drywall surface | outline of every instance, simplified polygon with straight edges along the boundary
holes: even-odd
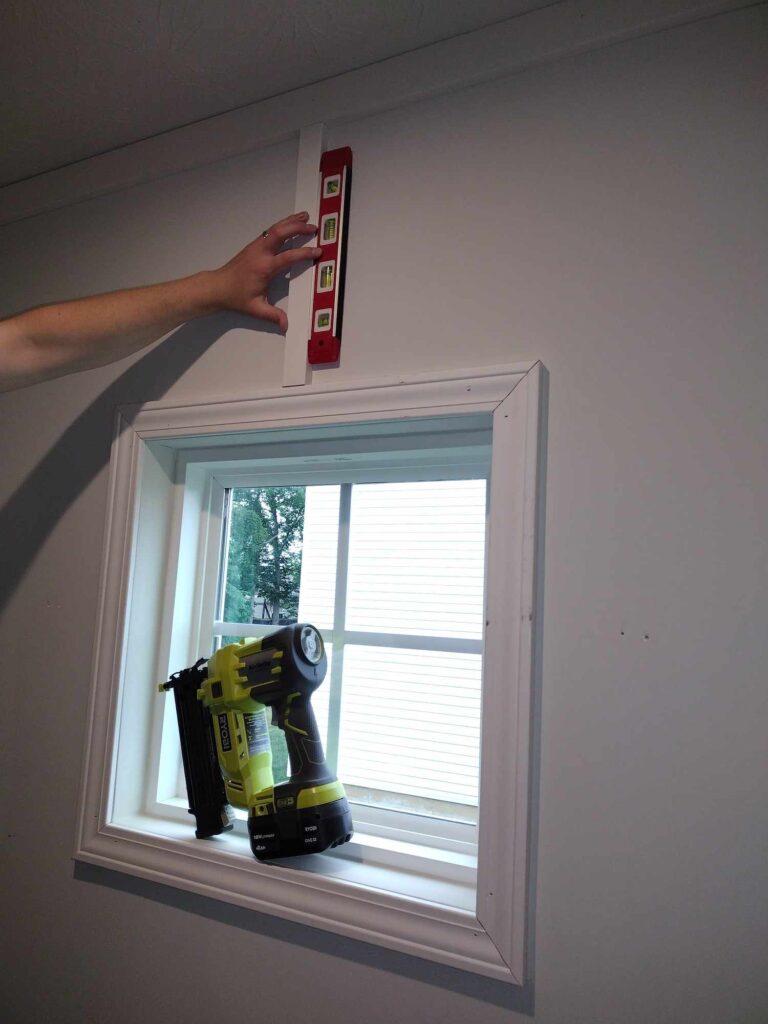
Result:
[[[546,552],[536,829],[534,982],[523,992],[447,969],[71,862],[106,500],[106,466],[115,405],[165,397],[181,402],[236,397],[281,384],[281,339],[238,318],[210,318],[127,362],[0,397],[3,574],[0,580],[0,635],[6,699],[2,718],[4,907],[2,1005],[13,1022],[212,1021],[227,1013],[281,1021],[589,1024],[750,1024],[768,1019],[766,741],[768,432],[765,259],[767,10],[761,7],[652,36],[332,130],[330,144],[352,145],[356,159],[343,361],[320,379],[348,380],[541,358],[550,371]],[[181,274],[219,261],[292,205],[295,148],[288,144],[11,225],[0,234],[0,310]]]

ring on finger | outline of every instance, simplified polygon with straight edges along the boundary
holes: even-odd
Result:
[[[269,232],[268,230],[264,230],[263,232],[262,230],[261,236],[262,238],[266,238],[269,236]]]

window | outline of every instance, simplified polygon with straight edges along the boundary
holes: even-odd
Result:
[[[520,984],[524,971],[530,689],[532,673],[541,368],[536,367],[334,391],[309,388],[227,405],[173,410],[157,406],[122,413],[114,449],[110,521],[78,857],[410,952]],[[157,697],[156,682],[235,637],[264,634],[277,622],[299,618],[320,627],[331,655],[327,681],[312,701],[326,734],[326,747],[353,804],[356,839],[336,852],[269,865],[254,861],[243,833],[198,842],[189,828],[172,703]],[[276,548],[281,548],[281,580],[270,579]]]

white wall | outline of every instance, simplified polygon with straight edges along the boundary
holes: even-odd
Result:
[[[497,82],[335,128],[328,143],[352,145],[356,160],[344,352],[339,380],[541,358],[551,373],[534,984],[523,994],[472,976],[106,872],[72,866],[72,849],[103,528],[111,416],[116,404],[168,396],[183,402],[242,395],[281,382],[281,339],[233,317],[210,320],[125,363],[1,397],[3,566],[0,623],[4,679],[2,868],[9,925],[4,928],[2,1003],[13,1022],[214,1021],[223,1012],[270,1020],[479,1022],[534,1019],[539,1024],[759,1022],[768,1018],[766,861],[767,555],[764,514],[768,499],[765,271],[767,9],[762,6],[559,62]],[[286,144],[8,226],[0,232],[0,310],[171,276],[222,260],[292,203],[295,145]]]

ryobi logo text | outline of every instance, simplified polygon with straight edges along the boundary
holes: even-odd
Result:
[[[222,750],[226,752],[230,752],[232,747],[231,736],[227,715],[224,713],[219,713],[218,718],[219,730]]]

